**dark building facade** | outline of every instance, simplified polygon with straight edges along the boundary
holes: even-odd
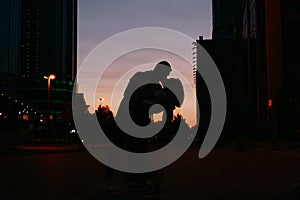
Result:
[[[212,0],[212,16],[213,28],[212,39],[229,39],[235,37],[239,37],[237,36],[241,34],[241,26],[240,22],[241,18],[240,8],[238,4],[235,4],[236,0]]]
[[[296,135],[297,124],[300,124],[296,117],[299,112],[299,91],[300,79],[299,62],[297,59],[297,51],[293,51],[292,48],[297,49],[297,44],[299,44],[300,24],[299,10],[294,1],[272,0],[241,0],[237,1],[213,1],[213,36],[212,40],[198,40],[196,41],[204,47],[215,61],[224,80],[228,101],[228,113],[226,122],[224,132],[231,132],[239,141],[243,141],[248,137],[261,138],[266,137],[270,138],[274,141],[278,138],[294,138]],[[201,110],[201,100],[204,108],[207,102],[200,91],[205,91],[205,86],[202,82],[201,75],[195,74],[198,100],[200,103],[200,112]]]
[[[248,55],[249,65],[251,70],[248,76],[255,77],[252,82],[253,86],[250,94],[256,101],[257,116],[260,117],[265,115],[264,113],[268,100],[272,100],[273,104],[273,113],[276,117],[272,123],[274,124],[273,131],[277,136],[283,138],[288,137],[290,138],[295,136],[296,129],[300,129],[296,125],[300,123],[296,116],[300,111],[299,107],[300,103],[299,99],[300,93],[297,88],[300,83],[300,75],[299,64],[296,53],[293,49],[299,44],[300,24],[299,15],[300,17],[300,11],[297,7],[295,1],[287,0],[266,0],[262,1],[254,0],[243,0],[241,3],[241,8],[243,15],[242,21],[243,25],[243,37],[249,41],[248,46],[249,51]]]
[[[20,54],[20,39],[21,19],[20,15],[21,11],[21,5],[20,0],[0,0],[0,75],[1,85],[5,87],[5,81],[16,80],[19,72]]]
[[[290,0],[288,1],[284,1],[282,0],[281,3],[282,37],[282,52],[283,74],[283,86],[286,92],[291,96],[297,96],[299,101],[300,92],[299,88],[300,82],[300,76],[299,57],[297,49],[300,43],[300,36],[299,38],[300,30],[300,10],[297,6],[295,2]]]
[[[60,120],[65,102],[71,101],[72,92],[76,74],[77,65],[76,61],[77,49],[77,0],[47,0],[43,1],[37,0],[22,0],[21,15],[22,15],[21,30],[21,62],[19,84],[18,90],[25,100],[34,104],[37,110],[45,115],[50,113],[55,118]],[[43,78],[48,76],[53,73],[56,78],[50,81],[51,85],[50,90],[50,99],[48,96],[48,81]],[[50,101],[50,107],[48,110],[48,101]]]
[[[77,66],[77,0],[0,0],[0,131],[2,133],[2,142],[17,142],[19,139],[27,134],[28,138],[34,137],[38,137],[35,131],[41,131],[44,138],[46,130],[54,130],[57,134],[60,130],[65,133],[65,129],[61,128],[72,123],[71,110],[72,95]],[[56,78],[49,83],[44,77],[49,77],[50,74],[54,74]]]
[[[76,44],[77,22],[77,8],[76,1],[72,0],[48,0],[44,1],[34,0],[22,0],[22,32],[21,36],[22,40],[22,58],[21,77],[32,79],[38,79],[49,74],[55,74],[58,80],[70,81],[74,81],[76,73]]]
[[[226,92],[227,100],[227,115],[221,139],[232,139],[236,138],[242,140],[245,136],[246,128],[248,125],[246,117],[250,115],[249,110],[250,112],[247,96],[247,41],[243,39],[234,39],[206,40],[200,39],[195,42],[200,44],[210,55],[218,68],[223,80]],[[211,104],[208,89],[201,75],[195,71],[196,92],[200,110],[199,134],[202,138],[206,132],[210,122],[211,112]],[[202,66],[198,66],[196,57],[195,64],[196,62],[196,69]],[[196,47],[195,50],[197,55],[198,55]]]

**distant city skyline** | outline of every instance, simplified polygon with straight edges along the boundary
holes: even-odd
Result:
[[[171,29],[182,33],[196,40],[200,35],[207,39],[212,38],[212,9],[210,0],[200,1],[195,0],[185,1],[176,1],[172,0],[160,1],[140,1],[134,0],[122,1],[118,0],[106,1],[94,1],[96,0],[85,1],[79,0],[78,5],[78,68],[89,53],[101,42],[113,35],[130,29],[144,27],[159,27]],[[125,60],[124,66],[128,68],[122,66],[122,71],[111,70],[111,75],[128,72],[131,64],[141,63],[141,61],[137,62],[136,59],[144,59],[144,64],[148,64],[150,59],[148,55],[146,59],[142,56],[138,57],[129,55]],[[183,63],[171,60],[171,64],[180,72],[185,74],[189,79],[188,81],[193,85],[193,70],[191,66],[184,65],[177,67]],[[190,116],[188,111],[195,108],[193,102],[192,105],[187,97],[185,103],[187,113],[181,113],[190,125],[195,125],[195,116]],[[108,80],[106,88],[101,88],[96,95],[106,99],[110,90],[116,86]],[[116,113],[118,102],[115,98],[113,104],[110,98],[102,104],[108,104],[111,108],[114,114]],[[98,105],[96,101],[95,105],[90,103],[95,101],[95,99],[90,99],[86,98],[87,104],[90,104],[90,109],[89,111],[93,113]],[[79,86],[79,92],[86,90]],[[122,89],[117,96],[122,95]],[[170,55],[165,54],[167,60]],[[117,67],[113,69],[119,69]]]

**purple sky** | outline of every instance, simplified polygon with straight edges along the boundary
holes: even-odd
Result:
[[[79,0],[78,11],[79,20],[78,31],[78,36],[79,40],[78,45],[78,67],[91,50],[104,40],[117,33],[130,29],[142,27],[160,27],[172,29],[183,33],[196,40],[201,34],[207,39],[211,38],[212,27],[211,4],[211,0],[128,0]],[[191,125],[193,123],[193,119],[187,119]],[[91,106],[91,110],[94,110],[94,106]],[[189,116],[184,116],[184,118],[189,118]],[[190,73],[192,74],[192,68]]]
[[[211,6],[211,0],[104,0],[79,0],[78,10],[79,8],[79,47],[78,51],[79,55],[79,65],[89,51],[90,51],[99,43],[110,36],[126,30],[134,28],[150,26],[168,28],[179,31],[195,39],[197,39],[199,35],[203,35],[205,39],[211,38],[212,27]]]

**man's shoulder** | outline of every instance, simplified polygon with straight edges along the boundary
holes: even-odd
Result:
[[[143,79],[147,77],[150,77],[152,73],[151,72],[153,71],[144,71],[142,72],[136,72],[131,78],[131,80],[134,80]]]
[[[147,71],[141,71],[137,72],[132,76],[139,76],[148,74],[152,74],[154,72],[151,70]]]

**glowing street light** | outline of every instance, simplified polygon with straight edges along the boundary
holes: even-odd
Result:
[[[50,76],[44,76],[44,78],[48,80],[48,97],[47,106],[48,118],[50,118],[50,94],[51,84],[51,80],[55,80],[56,76],[53,74],[48,75]]]
[[[57,77],[53,74],[48,75],[50,76],[44,76],[45,79],[48,79],[53,80]]]

